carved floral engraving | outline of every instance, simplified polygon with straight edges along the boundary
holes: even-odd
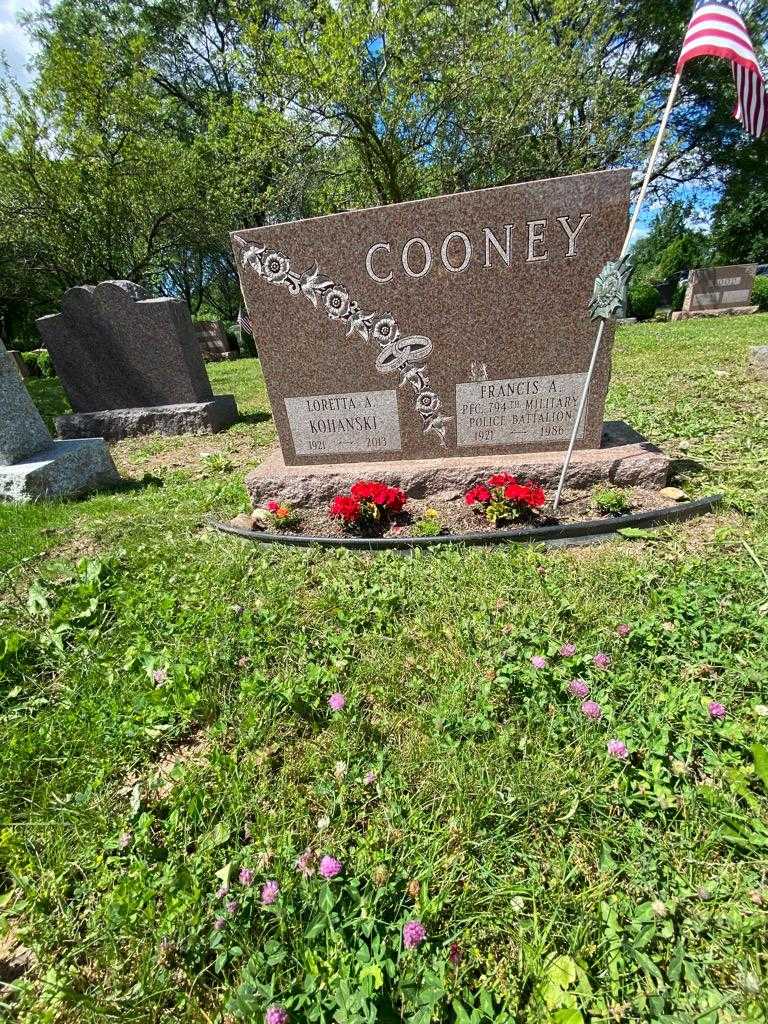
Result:
[[[433,346],[429,338],[417,335],[404,335],[391,315],[364,312],[343,286],[325,279],[317,265],[301,274],[292,271],[289,259],[284,254],[251,244],[236,235],[235,240],[242,246],[241,259],[243,266],[251,269],[267,283],[285,286],[293,296],[304,296],[317,309],[344,326],[348,337],[356,332],[366,343],[373,342],[380,348],[376,360],[376,370],[382,374],[399,373],[401,387],[409,385],[414,393],[415,409],[421,420],[423,433],[434,437],[442,447],[446,447],[446,428],[452,418],[441,414],[442,402],[432,388],[426,364]]]

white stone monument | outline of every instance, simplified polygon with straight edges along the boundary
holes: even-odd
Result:
[[[99,438],[59,441],[53,440],[29,394],[14,360],[0,341],[0,499],[22,502],[54,498],[77,497],[100,487],[117,484],[120,479],[105,442]]]

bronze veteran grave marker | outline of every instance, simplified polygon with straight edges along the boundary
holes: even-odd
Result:
[[[293,465],[565,450],[595,338],[588,307],[596,274],[620,250],[627,223],[630,172],[622,169],[500,187],[240,231],[233,235],[234,251],[251,320],[258,325],[259,349],[285,463]],[[599,448],[610,368],[612,329],[608,329],[577,447]]]

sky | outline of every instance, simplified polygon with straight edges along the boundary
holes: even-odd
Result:
[[[19,15],[33,12],[39,8],[38,0],[0,0],[0,49],[9,65],[12,73],[22,81],[26,81],[27,77],[24,66],[30,55],[31,50],[29,41],[17,21]]]

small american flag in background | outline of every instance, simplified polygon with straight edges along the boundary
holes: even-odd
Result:
[[[238,321],[238,325],[243,333],[252,338],[253,334],[252,324],[247,312],[241,307],[239,312]]]
[[[768,126],[768,96],[753,45],[746,27],[733,0],[697,0],[692,18],[689,24],[676,70],[679,75],[687,61],[700,56],[713,56],[730,60],[737,91],[737,102],[734,114],[750,134],[759,138]]]

